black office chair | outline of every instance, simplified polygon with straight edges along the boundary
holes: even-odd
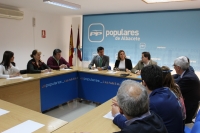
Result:
[[[26,74],[27,72],[26,68],[25,70],[20,70],[20,74]]]

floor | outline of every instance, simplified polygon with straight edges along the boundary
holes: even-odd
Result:
[[[67,104],[63,106],[59,106],[59,107],[49,111],[44,114],[60,119],[61,119],[65,121],[70,122],[84,114],[93,109],[96,107],[96,104],[95,104],[91,102],[87,102],[85,101],[79,102],[75,100],[73,102],[67,103]]]

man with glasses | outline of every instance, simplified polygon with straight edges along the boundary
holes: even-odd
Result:
[[[148,65],[157,65],[157,62],[156,62],[152,60],[151,61],[151,56],[149,52],[142,52],[142,56],[141,59],[137,64],[131,71],[133,73],[140,75],[142,68]]]
[[[94,56],[88,67],[90,69],[96,69],[94,68],[96,67],[99,71],[102,70],[107,70],[109,65],[109,57],[105,55],[104,54],[104,48],[102,47],[98,47],[97,50],[98,55]],[[95,64],[95,67],[93,65]]]
[[[199,79],[195,73],[191,70],[189,68],[189,63],[187,57],[183,56],[180,56],[174,60],[174,65],[173,65],[175,70],[178,75],[180,75],[180,79],[177,81],[176,82],[179,86],[183,96],[186,109],[186,119],[185,123],[191,123],[194,115],[199,107],[198,108],[200,97],[200,84]]]

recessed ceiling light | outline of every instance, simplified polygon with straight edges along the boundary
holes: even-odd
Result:
[[[54,5],[63,7],[76,10],[80,9],[82,7],[80,5],[76,4],[61,0],[43,0],[44,3],[46,3]]]

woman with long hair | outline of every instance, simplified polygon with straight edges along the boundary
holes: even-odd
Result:
[[[28,62],[27,67],[27,73],[42,73],[51,71],[50,67],[48,67],[45,63],[41,61],[41,52],[37,50],[33,50],[31,55],[30,55],[32,59]]]
[[[11,51],[5,51],[3,55],[3,58],[1,63],[0,64],[0,78],[8,78],[15,77],[20,75],[19,71],[20,73],[20,70],[15,66],[14,59],[14,53]]]
[[[171,69],[170,71],[169,67],[165,66],[162,66],[161,68],[163,72],[163,87],[168,87],[174,94],[178,101],[181,107],[182,114],[183,118],[184,121],[186,117],[186,111],[183,98],[182,94],[178,85],[175,83],[173,78],[171,74]]]

